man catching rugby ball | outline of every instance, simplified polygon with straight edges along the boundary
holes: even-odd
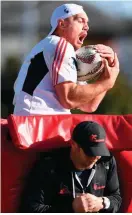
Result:
[[[67,3],[60,6],[55,9],[51,17],[51,23],[52,29],[48,36],[39,42],[31,51],[25,60],[21,68],[14,86],[15,94],[13,102],[15,106],[14,111],[14,115],[25,115],[25,116],[37,114],[70,114],[70,109],[80,108],[81,110],[89,112],[94,112],[104,97],[107,91],[113,87],[119,73],[119,62],[117,56],[110,47],[99,44],[94,47],[100,54],[102,58],[108,58],[103,61],[105,69],[101,76],[95,83],[91,84],[81,85],[77,83],[77,79],[76,56],[75,51],[81,47],[87,35],[89,29],[88,22],[88,17],[83,9],[83,7],[75,4],[71,4]]]

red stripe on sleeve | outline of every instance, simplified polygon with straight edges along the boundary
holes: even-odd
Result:
[[[67,46],[67,42],[66,42],[63,53],[62,53],[59,65],[58,64],[57,76],[56,74],[55,86],[57,84],[58,80],[58,74],[63,61],[66,50]]]
[[[57,58],[56,63],[54,69],[54,85],[55,85],[57,77],[58,70],[59,66],[59,63],[61,59],[61,57],[63,53],[63,52],[66,42],[64,39],[62,43],[61,43],[60,47]]]
[[[63,43],[65,42],[64,38],[60,38],[60,39],[57,46],[55,53],[54,60],[52,66],[52,78],[53,86],[55,82],[56,72],[57,65],[59,58],[61,52],[63,47]]]

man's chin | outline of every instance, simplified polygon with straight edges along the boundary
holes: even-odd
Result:
[[[74,46],[75,51],[82,47],[82,44],[78,44]]]
[[[92,162],[92,163],[87,165],[87,169],[91,169],[94,165],[96,162]]]

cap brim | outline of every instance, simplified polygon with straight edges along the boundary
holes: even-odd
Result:
[[[52,27],[51,31],[49,32],[48,36],[52,35],[56,28],[57,27]]]
[[[84,150],[85,153],[89,156],[110,156],[110,153],[105,144],[106,143],[100,143],[95,146],[90,146],[89,148],[85,149]]]

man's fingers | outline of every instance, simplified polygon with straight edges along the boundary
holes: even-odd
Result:
[[[116,53],[114,53],[114,58],[113,62],[111,58],[110,66],[112,67],[116,67],[118,70],[119,66],[119,61]],[[109,66],[108,60],[104,59],[103,60],[104,65],[108,68]],[[106,55],[104,54],[100,55],[103,57],[106,57]]]
[[[111,57],[111,53],[110,55],[108,54],[101,54],[99,55],[103,58],[106,58],[108,60],[108,64],[111,66],[113,63],[114,57]]]
[[[114,55],[114,52],[110,50],[97,50],[97,51],[100,55],[103,54],[108,54],[106,55],[110,54],[108,55]]]
[[[94,45],[94,47],[97,51],[107,53],[111,53],[112,54],[113,53],[114,55],[114,52],[112,48],[108,46],[101,44],[96,44],[98,45]]]
[[[118,67],[119,69],[119,61],[116,53],[114,53],[114,59],[113,63],[117,69]]]
[[[106,59],[103,59],[103,61],[104,67],[108,68],[109,67],[108,62]]]
[[[100,56],[104,58],[114,58],[114,56],[110,55],[112,54],[104,53],[100,53]]]
[[[111,67],[115,67],[115,68],[119,69],[119,61],[116,53],[114,53],[114,59],[112,63],[111,62]]]

